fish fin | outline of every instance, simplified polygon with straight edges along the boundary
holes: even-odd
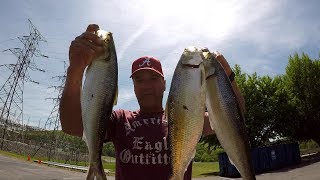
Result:
[[[238,168],[235,164],[230,158],[231,157],[228,157],[230,164],[234,166],[238,171],[240,174],[241,170],[241,169]]]
[[[168,99],[166,102],[165,108],[165,112],[163,113],[165,113],[165,117],[168,118]]]
[[[211,115],[212,110],[211,112],[211,108],[212,109],[210,105],[210,101],[207,97],[206,99],[206,103],[205,103],[207,110],[209,122],[211,129],[214,130],[214,120],[213,117],[215,116]]]
[[[101,180],[107,180],[103,167],[101,162],[97,164],[90,164],[87,175],[87,180],[94,180],[95,178]]]
[[[83,131],[82,137],[82,141],[83,139],[87,144],[87,140],[85,135],[85,131]]]
[[[116,105],[118,100],[118,88],[117,88],[114,98],[113,105]]]
[[[191,159],[189,163],[194,159],[196,154],[196,150],[194,150],[193,155],[192,154]]]
[[[208,116],[209,120],[209,123],[212,130],[214,130],[214,125],[212,124],[214,124],[211,116]]]
[[[177,174],[169,178],[171,180],[181,180],[185,177],[182,175],[177,175]]]
[[[95,178],[94,170],[90,167],[89,168],[88,173],[86,179],[87,180],[94,180]]]
[[[231,157],[228,157],[229,160],[232,165],[235,166],[234,162],[229,158]]]
[[[194,159],[196,154],[196,150],[195,149],[185,169],[184,173],[187,171],[190,164],[193,160]]]

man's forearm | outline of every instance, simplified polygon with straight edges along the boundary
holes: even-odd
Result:
[[[62,129],[65,133],[72,135],[81,137],[83,132],[82,120],[81,113],[81,107],[80,98],[82,82],[82,72],[72,70],[69,66],[67,74],[67,77],[64,89],[60,102],[60,117]]]

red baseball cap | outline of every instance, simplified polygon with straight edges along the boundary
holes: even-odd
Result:
[[[133,74],[141,70],[149,70],[153,71],[157,73],[163,77],[164,77],[161,64],[160,61],[153,57],[146,56],[136,59],[132,64],[132,73],[130,77],[131,78]]]

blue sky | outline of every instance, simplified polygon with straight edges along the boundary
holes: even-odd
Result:
[[[45,99],[57,97],[57,92],[47,87],[59,85],[59,80],[51,77],[63,75],[64,69],[64,61],[68,62],[68,49],[71,41],[85,30],[88,24],[93,23],[99,24],[102,29],[113,32],[118,56],[119,68],[119,100],[114,109],[120,108],[134,110],[139,108],[134,95],[132,82],[130,78],[131,62],[138,57],[146,55],[157,57],[162,62],[168,90],[170,86],[173,71],[185,47],[193,45],[219,51],[226,57],[231,66],[239,64],[244,72],[251,73],[256,72],[261,75],[279,75],[284,73],[289,54],[305,52],[313,58],[319,58],[320,42],[320,14],[318,10],[320,2],[316,0],[301,1],[295,0],[274,0],[266,1],[244,0],[240,1],[208,0],[191,1],[185,0],[163,0],[159,1],[143,0],[132,1],[124,0],[92,0],[88,1],[70,0],[66,1],[32,0],[3,0],[0,5],[0,20],[1,24],[0,41],[0,64],[15,63],[17,58],[9,52],[1,52],[7,48],[23,47],[16,37],[29,34],[27,21],[29,17],[48,42],[40,43],[40,51],[50,58],[34,57],[33,59],[38,68],[45,69],[46,73],[30,71],[30,75],[33,80],[40,82],[39,85],[29,82],[25,82],[24,101],[24,123],[29,119],[29,125],[44,125],[53,107],[52,100]],[[10,72],[4,68],[0,68],[0,86],[8,77]],[[164,102],[168,94],[166,90]]]

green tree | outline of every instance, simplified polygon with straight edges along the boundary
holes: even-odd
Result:
[[[290,98],[289,93],[285,87],[285,82],[283,76],[276,76],[273,80],[274,85],[276,88],[276,90],[271,101],[273,108],[273,114],[274,118],[273,122],[273,126],[272,130],[277,134],[276,138],[282,138],[286,140],[293,140],[294,135],[296,131],[296,127],[298,127],[299,123],[298,119],[299,115],[296,107],[290,102]]]
[[[294,138],[301,140],[306,140],[313,139],[320,146],[320,64],[319,60],[311,60],[307,54],[302,53],[300,57],[296,52],[294,55],[289,57],[289,61],[286,69],[286,73],[284,77],[287,90],[290,96],[290,101],[297,109],[297,113],[299,114],[298,125],[295,130]]]
[[[287,141],[296,140],[313,140],[319,144],[320,142],[320,87],[320,60],[312,60],[304,53],[300,58],[297,53],[292,57],[290,56],[285,75],[272,77],[267,75],[259,76],[255,73],[250,75],[242,72],[240,66],[236,65],[233,69],[236,75],[236,80],[244,98],[246,106],[245,119],[249,137],[252,147],[257,147],[271,144],[275,141],[283,140]],[[205,143],[209,143],[210,146],[219,147],[219,142],[214,135],[202,139]]]
[[[242,72],[240,66],[236,65],[233,69],[236,75],[236,81],[244,97],[246,106],[245,121],[250,141],[252,147],[256,147],[268,145],[272,143],[276,140],[282,139],[291,140],[295,130],[296,125],[298,124],[295,107],[288,101],[289,95],[285,88],[285,84],[283,79],[280,75],[273,78],[269,76],[258,76],[256,72],[250,75]],[[214,135],[203,138],[203,142],[209,143],[210,146],[219,147],[219,143],[216,137]]]
[[[108,156],[115,157],[115,150],[114,146],[112,142],[108,142],[106,143],[105,143],[103,147],[102,154]]]
[[[252,147],[256,147],[265,145],[270,143],[270,140],[275,138],[280,135],[274,130],[278,118],[276,113],[277,109],[275,103],[279,97],[276,96],[277,88],[277,83],[274,79],[269,76],[264,76],[260,77],[255,73],[251,75],[247,75],[246,81],[238,84],[242,88],[242,93],[245,99],[246,108],[245,117],[245,121],[247,126],[249,137]]]

